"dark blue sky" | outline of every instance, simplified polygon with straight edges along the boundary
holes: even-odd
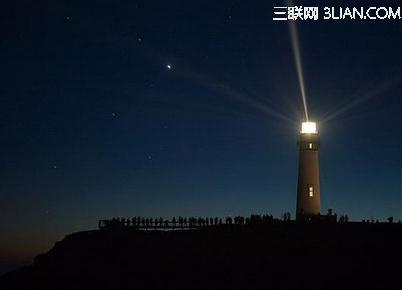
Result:
[[[170,217],[174,215],[217,216],[270,212],[276,216],[295,209],[297,173],[297,138],[302,115],[302,106],[287,23],[272,21],[274,3],[267,1],[10,1],[0,3],[0,149],[0,215],[0,264],[24,259],[47,249],[58,239],[74,231],[94,228],[98,218],[140,215]],[[323,211],[328,208],[357,220],[372,217],[382,219],[392,215],[397,219],[402,219],[402,56],[402,20],[378,21],[321,21],[297,22],[310,115],[318,122],[322,146],[320,152]],[[386,2],[351,1],[344,3],[326,1],[326,6],[387,6]]]

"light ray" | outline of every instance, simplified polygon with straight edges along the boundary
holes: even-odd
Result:
[[[264,115],[274,117],[283,121],[285,121],[293,125],[298,123],[297,121],[282,113],[276,108],[266,105],[265,103],[258,100],[249,93],[243,92],[242,90],[236,89],[220,80],[216,80],[209,76],[202,73],[186,63],[182,59],[178,59],[174,57],[168,57],[152,47],[147,46],[147,55],[151,58],[153,62],[165,63],[168,58],[173,63],[175,63],[175,68],[174,73],[170,76],[179,77],[190,80],[195,83],[212,90],[217,91],[221,95],[225,95],[246,104],[250,107],[264,114]]]
[[[244,92],[237,89],[227,84],[222,81],[218,81],[193,69],[188,66],[181,63],[181,68],[176,70],[176,75],[185,78],[189,79],[196,83],[205,87],[216,91],[222,95],[225,95],[232,98],[242,102],[246,104],[250,107],[255,109],[265,114],[291,123],[295,123],[296,121],[285,115],[277,110],[266,105],[262,102],[258,100],[249,93]]]
[[[344,113],[361,104],[366,102],[375,97],[381,96],[381,95],[402,83],[402,75],[400,75],[379,85],[374,89],[362,95],[343,106],[339,109],[331,113],[327,116],[323,118],[321,122],[326,122]]]
[[[309,119],[307,103],[306,92],[304,82],[304,78],[302,66],[302,62],[301,58],[299,41],[297,28],[296,26],[296,22],[292,20],[288,20],[288,22],[293,53],[296,67],[299,84],[299,86],[301,93],[305,116],[306,121],[310,120]],[[288,6],[293,6],[293,5],[292,1],[288,1]]]

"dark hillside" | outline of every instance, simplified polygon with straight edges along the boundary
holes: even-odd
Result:
[[[55,244],[54,248],[47,253],[37,257],[33,265],[7,274],[0,279],[0,289],[192,289],[208,289],[212,288],[227,289],[243,288],[268,289],[402,289],[401,273],[402,233],[402,224],[370,224],[348,223],[344,224],[312,225],[278,224],[260,227],[227,225],[188,231],[140,231],[132,229],[100,230],[76,233],[69,235],[62,241]]]

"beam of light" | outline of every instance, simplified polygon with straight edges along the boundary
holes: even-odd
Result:
[[[363,103],[366,102],[375,97],[381,96],[381,95],[402,83],[402,75],[400,75],[396,77],[381,84],[375,88],[368,92],[362,95],[348,103],[343,106],[337,110],[331,113],[326,116],[324,116],[321,122],[326,122],[342,114]]]
[[[265,114],[275,117],[284,121],[286,121],[294,123],[294,121],[288,117],[283,114],[278,112],[278,111],[273,109],[254,99],[249,95],[246,95],[230,87],[226,87],[226,91],[221,91],[231,97],[235,98],[238,100],[246,103],[253,108],[260,111]]]
[[[219,80],[216,80],[196,70],[181,60],[171,57],[167,57],[153,47],[147,46],[146,49],[146,54],[151,58],[153,62],[166,63],[167,58],[175,64],[175,68],[173,76],[180,77],[191,81],[206,88],[216,91],[222,95],[225,95],[231,98],[246,104],[250,107],[262,113],[267,116],[271,116],[294,125],[298,123],[297,121],[280,112],[275,108],[268,106],[254,97],[249,93],[244,92],[243,90],[239,90],[232,87]]]
[[[293,124],[296,122],[285,115],[255,99],[255,98],[248,93],[243,92],[223,83],[222,81],[216,81],[211,78],[196,72],[192,70],[193,71],[187,71],[183,76],[191,79],[197,83],[207,88],[212,89],[223,95],[230,97],[246,104],[250,107],[255,109],[267,115],[278,118],[278,119],[289,122]]]
[[[215,80],[210,77],[200,73],[182,64],[180,69],[176,69],[176,75],[190,80],[204,87],[215,91],[222,95],[225,95],[231,98],[246,104],[250,107],[255,109],[261,112],[265,115],[271,116],[281,120],[289,122],[293,124],[297,122],[296,121],[281,113],[277,110],[268,106],[256,99],[249,93],[244,92],[234,88],[223,82]]]
[[[299,86],[301,93],[305,116],[305,120],[308,121],[309,119],[307,104],[306,94],[305,89],[304,80],[300,50],[298,34],[296,25],[296,21],[288,20],[288,22],[293,53],[296,67],[299,84]],[[292,1],[288,1],[288,6],[294,6]]]

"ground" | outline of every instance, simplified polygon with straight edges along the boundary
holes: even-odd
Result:
[[[34,264],[7,274],[0,278],[0,289],[193,289],[233,289],[237,288],[254,289],[402,289],[402,282],[399,278],[399,265],[402,255],[402,224],[367,224],[363,223],[331,224],[314,224],[274,223],[270,225],[248,226],[224,225],[195,230],[177,231],[140,231],[132,229],[100,230],[75,233],[67,236],[47,253],[36,257]]]

